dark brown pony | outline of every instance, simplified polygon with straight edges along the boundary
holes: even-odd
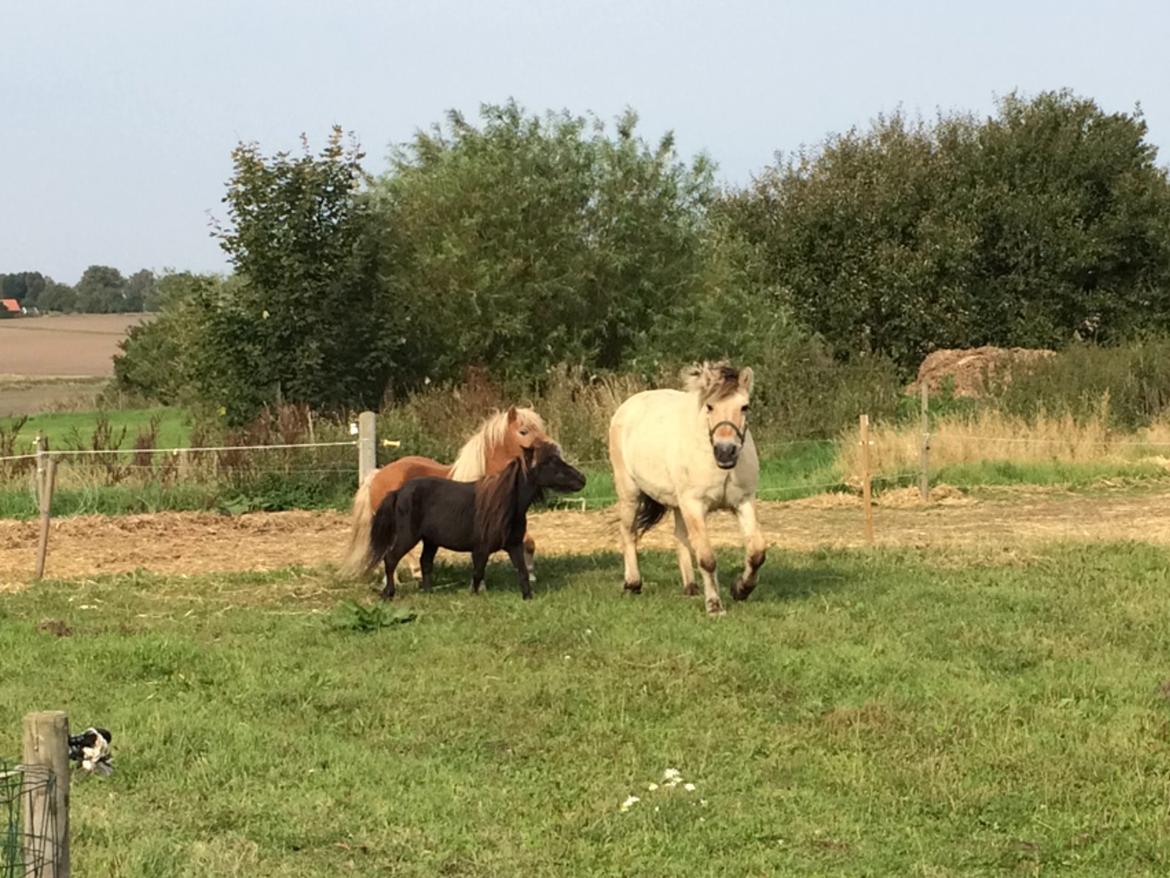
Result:
[[[548,442],[526,450],[499,473],[470,484],[425,476],[408,482],[398,491],[388,494],[373,517],[365,557],[365,570],[371,570],[381,561],[386,567],[386,583],[381,596],[389,600],[395,595],[394,570],[399,561],[421,541],[422,590],[430,591],[434,559],[438,548],[471,553],[473,564],[472,593],[481,591],[487,560],[494,551],[506,550],[517,572],[524,600],[532,596],[524,548],[527,509],[547,489],[570,493],[585,487],[585,476],[562,459],[558,445]]]
[[[495,413],[485,420],[479,429],[463,446],[452,465],[447,465],[423,456],[403,457],[372,472],[359,488],[354,497],[350,538],[342,568],[352,575],[357,575],[363,567],[371,519],[385,497],[414,478],[430,477],[472,482],[486,475],[500,472],[526,449],[550,440],[540,415],[532,409],[513,406],[504,412]],[[526,536],[525,547],[529,571],[533,567],[535,543]],[[407,557],[416,579],[420,576],[418,552],[411,552]]]

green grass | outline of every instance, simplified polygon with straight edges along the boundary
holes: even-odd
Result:
[[[958,486],[1005,486],[1024,485],[1057,486],[1073,489],[1085,489],[1112,479],[1149,481],[1167,478],[1170,474],[1166,467],[1152,462],[1104,460],[1089,462],[1068,462],[1056,461],[1038,462],[984,461],[944,467],[934,477],[936,481]]]
[[[395,606],[416,616],[353,613],[346,600],[369,601],[370,591],[321,571],[188,578],[130,575],[44,585],[0,598],[1,755],[17,755],[20,714],[38,708],[66,708],[74,727],[103,723],[114,731],[115,776],[74,782],[73,857],[77,875],[142,876],[391,874],[401,876],[993,875],[997,874],[1164,875],[1170,867],[1170,705],[1167,701],[1170,551],[1143,545],[1062,544],[1033,552],[827,551],[803,554],[772,552],[759,592],[717,621],[680,594],[672,555],[649,556],[641,598],[620,596],[620,562],[613,556],[544,560],[535,601],[521,602],[508,569],[492,565],[487,596],[466,594],[466,568],[440,568],[436,594],[405,593]],[[698,789],[646,789],[674,767]],[[37,629],[42,620],[62,620],[72,631],[67,638]],[[630,793],[642,798],[627,814],[618,807]]]
[[[147,429],[153,417],[159,419],[159,435],[155,446],[162,448],[182,447],[188,444],[191,428],[187,412],[183,409],[170,407],[135,409],[113,409],[101,412],[95,411],[46,413],[31,416],[20,431],[29,452],[33,451],[32,444],[38,431],[43,432],[52,448],[88,447],[99,415],[106,415],[113,431],[118,435],[125,428],[125,435],[118,447],[132,447],[138,432]],[[17,418],[0,418],[0,429],[12,426]]]

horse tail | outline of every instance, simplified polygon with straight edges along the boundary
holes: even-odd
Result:
[[[351,576],[358,576],[367,568],[366,559],[369,530],[373,512],[371,505],[372,481],[377,471],[375,470],[364,479],[354,496],[350,537],[341,567],[344,574]]]
[[[388,493],[373,516],[368,533],[368,544],[364,561],[366,573],[371,570],[386,557],[393,545],[395,537],[395,519],[399,491]]]
[[[667,512],[667,507],[644,493],[639,493],[635,516],[634,528],[639,537],[659,522]]]

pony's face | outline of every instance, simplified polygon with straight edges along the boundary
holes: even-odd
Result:
[[[584,488],[586,481],[584,474],[566,462],[561,456],[559,448],[555,443],[547,442],[524,454],[529,461],[536,483],[540,487],[568,493],[578,491]]]
[[[514,405],[508,409],[506,441],[510,447],[508,451],[510,456],[518,456],[522,451],[550,441],[548,436],[534,423],[520,413]]]
[[[752,372],[750,368],[744,368],[738,372],[733,384],[724,388],[724,395],[710,396],[704,401],[704,411],[708,433],[716,464],[722,469],[730,469],[735,467],[746,439],[747,423],[752,383]]]

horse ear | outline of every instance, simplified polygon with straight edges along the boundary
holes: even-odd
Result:
[[[740,390],[746,395],[750,396],[752,390],[754,378],[752,367],[745,367],[740,370],[738,382]]]
[[[510,424],[514,424],[518,419],[518,413],[516,408],[513,404],[507,411],[507,422]]]

